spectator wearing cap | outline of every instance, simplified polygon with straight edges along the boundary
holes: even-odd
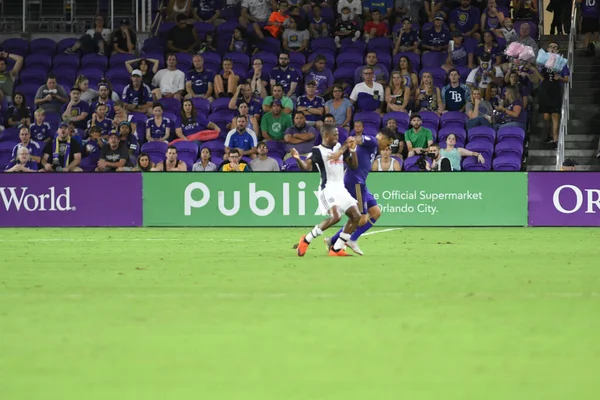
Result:
[[[147,113],[152,106],[153,101],[151,88],[142,82],[142,72],[138,69],[132,71],[130,83],[123,89],[122,100],[126,108],[130,112],[136,112]]]
[[[410,52],[421,54],[418,47],[419,41],[419,35],[417,31],[413,29],[412,24],[412,20],[405,16],[402,20],[402,29],[398,32],[394,42],[395,42],[393,53],[395,55],[399,53]]]
[[[576,171],[576,165],[578,165],[578,164],[574,159],[568,158],[567,160],[566,158],[562,164],[562,169],[561,167],[560,171]]]
[[[139,149],[139,142],[137,138],[133,133],[131,125],[128,121],[124,121],[119,124],[118,129],[119,134],[120,138],[120,145],[124,147],[128,150],[129,156],[129,165],[135,165],[137,156]]]
[[[279,172],[280,168],[278,162],[274,158],[268,157],[268,146],[267,142],[262,142],[258,144],[257,149],[258,156],[250,162],[250,166],[254,172]]]
[[[312,150],[317,132],[315,128],[307,124],[307,120],[304,113],[298,110],[294,115],[294,125],[288,128],[285,132],[284,138],[286,145],[286,152],[290,153],[291,149],[296,148],[300,154],[304,155],[310,153]]]
[[[375,111],[381,113],[385,104],[384,99],[385,92],[381,84],[373,81],[374,69],[369,66],[363,67],[363,74],[364,82],[361,82],[355,85],[350,96],[350,100],[357,111]]]
[[[449,15],[450,29],[453,31],[458,30],[464,34],[465,36],[472,37],[479,41],[480,37],[479,31],[481,18],[481,14],[478,8],[471,6],[471,0],[460,0],[460,6],[452,10]]]
[[[316,95],[317,82],[313,80],[309,80],[305,85],[306,94],[298,98],[297,107],[297,111],[301,113],[305,116],[306,123],[310,126],[314,126],[318,121],[322,121],[325,110],[325,102],[323,97]]]
[[[382,65],[378,63],[377,54],[374,52],[368,52],[365,58],[366,63],[364,66],[360,66],[356,68],[354,76],[354,83],[356,84],[360,83],[364,81],[363,70],[366,67],[371,67],[374,73],[373,80],[381,84],[382,85],[386,85],[389,81],[389,72],[387,68]]]
[[[154,86],[161,90],[155,92],[157,95],[157,99],[162,97],[171,98],[175,98],[181,101],[182,97],[185,92],[185,74],[181,71],[177,69],[177,58],[175,54],[167,54],[167,67],[158,71],[153,79],[153,86]]]
[[[192,62],[192,68],[186,73],[186,99],[197,97],[200,97],[212,101],[212,97],[214,88],[213,83],[215,79],[215,73],[204,68],[204,58],[200,55],[194,55]]]
[[[290,115],[282,111],[282,104],[281,100],[275,99],[273,102],[269,112],[264,115],[261,120],[261,131],[263,139],[268,140],[283,141],[286,130],[293,125]]]
[[[97,165],[96,172],[109,172],[122,171],[129,160],[129,155],[127,149],[123,146],[120,145],[120,139],[119,134],[115,131],[110,131],[108,139],[108,143],[103,146],[100,153],[100,157]]]
[[[302,71],[305,75],[304,80],[307,82],[312,81],[316,82],[316,94],[323,97],[329,97],[332,93],[334,81],[332,72],[326,67],[326,57],[320,54],[312,61],[303,66]]]
[[[492,65],[489,54],[484,53],[479,59],[479,66],[473,69],[468,76],[466,82],[470,87],[477,87],[485,90],[489,84],[493,82],[500,87],[504,84],[504,75],[500,67]]]
[[[22,126],[19,131],[20,143],[14,146],[12,151],[11,158],[14,161],[17,157],[18,150],[23,147],[27,148],[29,151],[30,157],[34,162],[39,163],[41,160],[41,155],[42,149],[40,145],[36,142],[31,140],[31,135],[29,130],[26,126]]]
[[[70,94],[70,101],[62,107],[62,119],[68,122],[72,122],[77,129],[84,131],[87,127],[87,121],[90,111],[90,105],[80,99],[81,93],[80,89],[76,87],[72,87]]]
[[[120,21],[120,28],[113,33],[112,38],[112,48],[114,53],[130,54],[134,54],[137,42],[137,37],[135,31],[131,29],[130,22],[127,18]]]
[[[422,118],[417,112],[411,115],[410,125],[412,127],[405,132],[405,140],[408,151],[408,157],[425,152],[429,146],[433,145],[433,137],[432,133],[428,128],[422,127]]]
[[[295,98],[297,86],[301,79],[300,73],[293,67],[289,66],[290,59],[289,54],[283,52],[279,54],[278,65],[271,70],[270,77],[270,84],[272,92],[274,87],[277,84],[281,85],[286,97]]]
[[[167,51],[175,53],[195,53],[198,49],[201,42],[199,37],[195,30],[193,25],[188,24],[186,16],[183,13],[176,16],[176,25],[169,30],[167,38]]]
[[[34,101],[35,105],[42,109],[47,113],[60,113],[64,103],[68,102],[68,96],[63,87],[57,84],[56,75],[50,74],[47,77],[46,83],[38,88]]]
[[[441,97],[444,111],[455,111],[464,112],[467,104],[470,100],[470,91],[467,85],[460,83],[460,76],[458,70],[454,69],[449,72],[448,77],[449,83],[442,88]]]
[[[474,50],[471,45],[472,44],[465,43],[463,33],[459,31],[453,31],[452,36],[453,44],[450,45],[448,49],[448,55],[445,64],[441,67],[448,73],[457,67],[467,67],[470,69],[474,69]]]
[[[59,172],[81,172],[79,165],[81,162],[81,145],[69,135],[68,126],[70,125],[66,122],[62,122],[59,127],[57,133],[52,141],[48,142],[45,147],[41,162],[44,171],[50,172],[54,171]]]
[[[38,163],[32,160],[28,148],[22,147],[18,149],[16,157],[10,161],[6,168],[4,172],[38,172]]]
[[[424,52],[432,51],[439,52],[447,51],[449,42],[451,38],[450,31],[444,27],[444,19],[443,14],[439,13],[434,16],[433,27],[423,33],[422,48]]]
[[[273,84],[272,87],[272,95],[266,97],[263,101],[262,106],[264,114],[271,111],[272,103],[277,100],[279,101],[283,108],[283,112],[290,115],[294,108],[294,103],[291,98],[283,95],[284,89],[281,84]]]
[[[111,31],[104,27],[104,19],[100,14],[94,17],[94,28],[89,30],[82,36],[77,41],[73,46],[65,50],[65,54],[75,54],[80,48],[83,54],[97,53],[103,55],[109,50],[108,45],[110,43]]]
[[[231,149],[238,149],[241,156],[247,156],[251,158],[255,158],[256,154],[258,141],[256,133],[252,129],[248,128],[248,120],[246,116],[241,115],[236,118],[236,127],[228,132],[225,142],[225,153],[224,158],[227,159]]]
[[[95,112],[92,115],[91,119],[88,123],[88,129],[91,129],[91,127],[98,126],[100,129],[102,138],[105,138],[113,128],[113,120],[106,117],[106,115],[108,108],[106,104],[101,103],[97,105]]]

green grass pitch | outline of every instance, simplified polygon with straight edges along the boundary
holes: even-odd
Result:
[[[291,400],[469,400],[550,400],[595,400],[600,398],[600,229],[489,228],[410,228],[383,232],[361,238],[364,257],[329,258],[320,239],[313,244],[303,259],[291,248],[308,229],[79,229],[1,229],[0,239],[0,398],[7,400],[118,400],[122,399]]]

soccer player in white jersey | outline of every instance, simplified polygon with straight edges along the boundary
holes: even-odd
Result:
[[[329,256],[348,256],[344,249],[347,242],[357,227],[361,217],[356,201],[344,186],[344,161],[351,168],[357,168],[358,162],[356,155],[356,143],[353,137],[348,138],[348,150],[340,156],[337,152],[342,146],[338,141],[338,129],[333,125],[325,124],[321,131],[323,140],[321,145],[313,147],[312,152],[305,160],[301,159],[297,149],[292,149],[290,153],[296,160],[300,168],[305,171],[312,171],[314,166],[320,173],[319,202],[321,209],[329,214],[329,218],[317,225],[307,234],[301,237],[297,248],[298,256],[304,256],[311,242],[317,237],[323,234],[325,230],[339,222],[344,213],[349,217],[339,238],[329,249]]]

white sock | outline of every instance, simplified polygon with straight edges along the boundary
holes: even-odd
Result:
[[[341,250],[345,246],[346,242],[350,240],[351,235],[347,233],[342,232],[339,236],[338,240],[336,242],[333,247],[334,251],[338,251]]]
[[[306,242],[310,244],[312,241],[314,239],[319,236],[323,234],[323,232],[319,227],[318,225],[314,227],[305,237]]]

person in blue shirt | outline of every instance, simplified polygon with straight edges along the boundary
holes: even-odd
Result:
[[[241,115],[236,118],[236,128],[229,131],[225,140],[225,159],[228,159],[229,152],[233,149],[238,149],[241,156],[247,156],[253,159],[256,157],[257,148],[258,142],[256,133],[247,127],[247,120],[246,116]]]
[[[443,87],[441,94],[442,102],[446,111],[457,111],[464,112],[467,104],[470,100],[470,91],[466,84],[460,84],[460,77],[459,73],[455,68],[448,73],[449,84]]]
[[[131,78],[131,83],[126,86],[123,91],[122,100],[125,104],[126,110],[130,112],[137,112],[146,113],[152,106],[153,99],[150,87],[142,82],[142,75],[141,71],[136,69],[137,70],[132,71]]]
[[[213,89],[214,91],[213,83],[215,76],[214,72],[204,68],[204,58],[200,55],[195,55],[192,60],[193,66],[186,74],[186,91],[187,93],[186,98],[197,97],[201,97],[212,101]]]
[[[377,221],[382,214],[375,198],[368,189],[366,185],[368,175],[371,170],[373,162],[377,156],[378,152],[390,146],[394,139],[394,134],[387,129],[383,129],[374,137],[367,135],[358,135],[354,137],[357,145],[356,155],[358,159],[358,167],[354,169],[347,168],[344,178],[344,184],[349,193],[358,201],[358,208],[362,215],[358,228],[352,234],[350,238],[346,243],[357,255],[364,255],[358,246],[357,241],[361,235],[368,231]],[[341,228],[332,238],[325,238],[325,242],[328,248],[337,241],[342,231]],[[339,150],[341,152],[346,150],[346,144]]]
[[[451,40],[451,35],[448,29],[443,26],[444,22],[443,14],[439,13],[435,15],[432,28],[424,32],[423,33],[423,39],[421,47],[425,51],[436,51],[438,52],[447,51],[449,41]]]

